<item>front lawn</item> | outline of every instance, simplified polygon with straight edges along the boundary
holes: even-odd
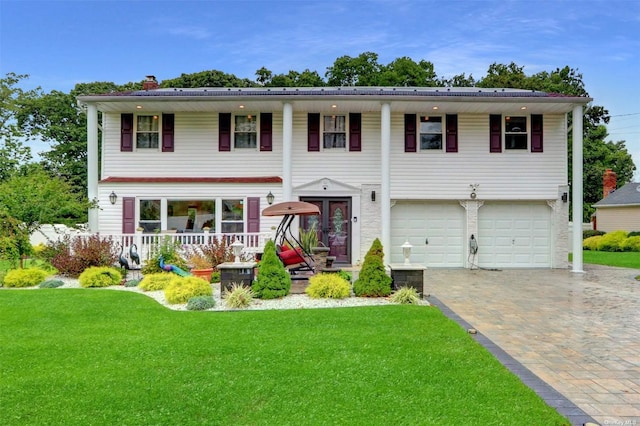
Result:
[[[588,264],[595,264],[618,267],[640,269],[640,252],[611,252],[601,251],[583,250],[583,263]],[[572,252],[568,260],[572,261]]]
[[[144,295],[106,290],[0,290],[0,425],[171,424],[319,424],[382,424],[495,425],[504,424],[557,425],[569,424],[456,325],[433,307],[401,306],[275,311],[209,312],[170,311]]]

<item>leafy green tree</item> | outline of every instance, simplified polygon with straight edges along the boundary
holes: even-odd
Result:
[[[376,238],[370,248],[366,255],[358,278],[353,285],[353,290],[356,296],[371,297],[380,297],[389,295],[391,292],[391,285],[392,279],[386,273],[383,261],[384,256],[383,251],[383,247],[379,239]]]
[[[422,60],[417,63],[408,57],[402,57],[396,59],[387,65],[382,66],[378,76],[375,81],[375,86],[389,86],[422,87],[434,86],[438,85],[437,81],[437,77],[432,63],[428,61]]]
[[[26,226],[19,221],[9,215],[6,210],[0,209],[0,259],[9,260],[15,268],[17,265],[22,255],[28,255],[32,253],[32,247],[30,243],[29,236]]]
[[[15,174],[0,185],[0,205],[4,206],[7,215],[24,224],[26,231],[29,235],[43,224],[58,223],[73,226],[80,222],[86,221],[87,209],[91,206],[79,193],[75,192],[69,183],[59,177],[52,175],[36,164],[26,168],[20,173]]]
[[[381,70],[381,66],[378,62],[378,54],[371,52],[365,52],[354,58],[347,55],[337,58],[332,66],[328,67],[325,75],[329,86],[375,86]]]
[[[233,74],[229,74],[216,70],[209,70],[200,72],[188,74],[181,74],[181,76],[173,79],[164,80],[160,83],[160,87],[167,88],[179,87],[180,88],[215,87],[236,87],[240,88],[245,87],[254,87],[256,84],[246,78],[242,79],[237,77]]]
[[[32,159],[30,147],[24,145],[24,135],[17,121],[16,116],[21,110],[23,103],[27,100],[37,96],[37,90],[29,91],[24,91],[17,86],[21,81],[27,79],[29,75],[20,75],[13,73],[7,73],[4,78],[0,79],[0,182],[5,180],[17,171],[21,165],[28,163]]]

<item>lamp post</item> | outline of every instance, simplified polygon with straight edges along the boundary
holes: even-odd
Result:
[[[232,251],[234,255],[234,263],[240,263],[240,257],[243,247],[244,249],[244,244],[238,239],[236,239],[231,245]]]
[[[410,259],[411,251],[413,246],[407,240],[402,246],[401,245],[404,258],[404,265],[410,265]]]

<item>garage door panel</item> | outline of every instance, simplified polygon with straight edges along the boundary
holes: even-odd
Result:
[[[398,202],[391,210],[392,227],[391,248],[390,256],[392,263],[403,263],[401,245],[408,240],[413,246],[411,259],[412,263],[419,263],[431,267],[458,267],[463,266],[463,257],[465,244],[464,237],[464,210],[458,203],[406,203]]]

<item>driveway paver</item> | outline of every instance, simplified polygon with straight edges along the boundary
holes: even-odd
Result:
[[[635,280],[640,270],[585,265],[585,273],[574,273],[568,270],[524,269],[498,271],[457,269],[428,269],[425,273],[425,292],[431,294],[515,359],[602,425],[640,425],[640,281]]]

